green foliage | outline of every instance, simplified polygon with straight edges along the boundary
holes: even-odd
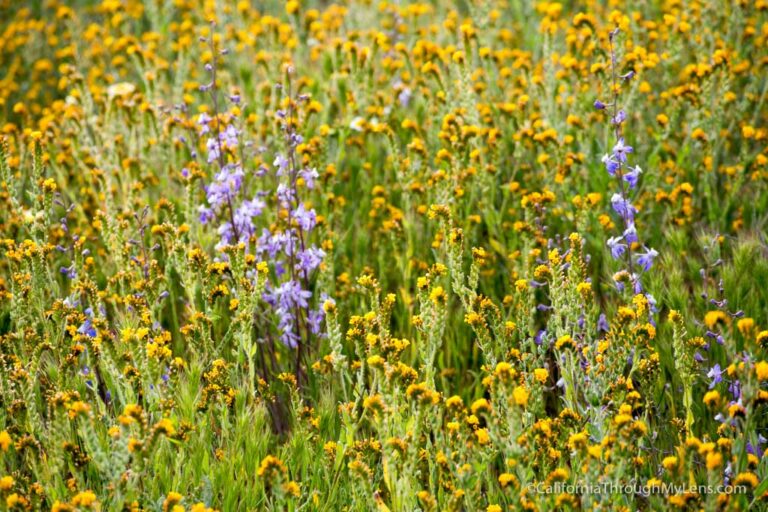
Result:
[[[437,2],[425,3],[196,1],[0,2],[0,250],[0,510],[222,510],[760,510],[766,505],[768,379],[767,112],[766,2],[568,2]],[[615,260],[605,242],[624,228],[611,206],[618,179],[607,174],[600,157],[615,143],[609,115],[592,105],[612,97],[610,51],[616,45],[618,72],[636,75],[616,83],[627,117],[622,133],[644,171],[632,196],[641,242]],[[311,295],[310,306],[289,311],[299,340],[295,347],[279,341],[286,332],[277,291],[289,274]],[[298,249],[270,254],[266,237],[300,232],[300,246],[321,248],[323,261],[305,275],[297,272]],[[208,222],[201,222],[220,174],[240,165],[243,181]],[[221,233],[243,200],[262,199],[264,208],[246,219],[253,236],[228,241]],[[660,254],[635,291],[630,272],[645,244]],[[313,229],[298,229],[297,204],[316,213]],[[281,174],[280,157],[294,171],[316,169],[317,177]],[[237,129],[236,142],[215,140],[228,127]],[[298,199],[279,199],[286,184]],[[314,333],[308,311],[322,316]]]

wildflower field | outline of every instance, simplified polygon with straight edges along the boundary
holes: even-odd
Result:
[[[768,0],[507,1],[223,0],[0,0],[0,511],[247,511],[768,510]]]

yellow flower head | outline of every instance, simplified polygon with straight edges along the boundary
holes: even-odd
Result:
[[[475,430],[475,436],[477,440],[480,445],[485,445],[490,443],[490,437],[486,428],[482,428]]]
[[[447,300],[447,294],[442,286],[435,286],[430,293],[430,300],[436,305],[445,304]]]
[[[662,465],[668,472],[673,472],[677,469],[678,465],[678,458],[675,456],[667,456],[662,460]]]
[[[12,444],[12,440],[10,436],[7,431],[4,431],[0,432],[0,449],[4,452],[8,451],[9,448]]]
[[[95,494],[91,491],[83,491],[74,496],[72,500],[72,504],[77,507],[89,507],[96,503],[97,498]]]
[[[529,397],[529,391],[523,386],[516,386],[513,391],[513,399],[515,404],[519,406],[523,407],[527,406]]]
[[[727,315],[723,311],[719,310],[714,310],[706,313],[704,318],[704,322],[708,329],[713,330],[715,326],[721,323],[723,324],[727,323]]]
[[[713,390],[708,392],[704,395],[703,402],[709,407],[713,407],[719,402],[720,396],[719,392],[717,390]]]
[[[768,362],[764,361],[761,361],[755,364],[755,371],[758,381],[762,382],[768,380]]]
[[[0,490],[5,491],[10,490],[13,486],[15,482],[14,478],[8,475],[1,478],[0,479]]]

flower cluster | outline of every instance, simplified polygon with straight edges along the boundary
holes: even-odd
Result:
[[[631,80],[636,74],[632,71],[618,75],[618,65],[614,42],[619,32],[619,27],[609,32],[611,80],[612,102],[606,103],[596,99],[593,106],[598,110],[612,110],[611,121],[615,143],[610,153],[603,156],[601,160],[608,174],[618,182],[619,190],[611,196],[611,205],[614,211],[621,219],[624,227],[622,235],[610,237],[606,242],[612,257],[617,260],[626,256],[628,274],[619,272],[615,277],[616,285],[620,291],[624,289],[625,281],[629,281],[635,294],[643,292],[641,276],[634,271],[636,265],[644,272],[649,272],[658,253],[654,248],[643,247],[643,252],[633,253],[633,247],[641,246],[635,222],[637,212],[630,195],[637,187],[642,170],[639,165],[631,166],[628,161],[628,156],[634,152],[634,148],[626,143],[623,132],[623,126],[627,119],[627,114],[619,105],[620,80],[624,82]]]
[[[767,2],[715,0],[536,2],[367,1],[128,0],[0,2],[0,510],[212,512],[216,510],[708,510],[763,510],[768,502],[768,264],[763,234],[768,210]]]
[[[254,218],[260,216],[266,206],[263,192],[250,190],[250,182],[245,188],[246,172],[243,167],[242,154],[251,144],[241,141],[242,131],[237,127],[238,119],[234,112],[238,111],[242,100],[238,94],[229,95],[226,99],[234,107],[233,112],[225,113],[219,111],[220,91],[217,75],[220,59],[228,53],[226,49],[217,49],[213,33],[209,38],[212,61],[205,66],[210,75],[210,80],[207,84],[199,86],[201,91],[209,93],[213,110],[213,116],[204,111],[197,118],[197,136],[203,137],[206,153],[205,162],[216,167],[213,181],[204,186],[206,204],[198,207],[199,221],[203,224],[216,223],[220,239],[219,246],[243,244],[249,247],[252,236],[255,232]],[[181,171],[184,178],[190,178],[190,171],[186,168]],[[190,154],[197,158],[197,151],[193,149]],[[258,178],[259,173],[251,173]]]
[[[310,242],[312,233],[317,225],[317,214],[302,197],[302,192],[313,192],[319,175],[315,169],[299,165],[296,149],[304,142],[297,130],[301,107],[308,103],[308,96],[293,97],[289,87],[286,96],[287,108],[278,109],[275,116],[284,136],[284,151],[276,153],[271,171],[264,163],[254,171],[244,169],[242,156],[252,145],[241,140],[242,131],[237,128],[238,118],[234,113],[219,113],[220,84],[216,81],[219,58],[228,54],[226,50],[217,50],[211,35],[209,48],[215,57],[205,68],[210,74],[210,82],[200,87],[201,91],[209,93],[213,109],[213,117],[204,111],[197,118],[197,134],[205,141],[206,163],[216,168],[213,181],[204,186],[206,204],[197,207],[201,224],[216,224],[219,237],[218,248],[242,244],[246,252],[252,251],[260,262],[271,265],[275,281],[268,284],[262,298],[275,310],[279,340],[289,348],[298,348],[312,336],[320,335],[324,313],[320,305],[325,297],[312,302],[311,277],[324,260],[325,252]],[[256,223],[269,205],[277,210],[276,222],[270,226],[267,221]],[[240,112],[241,98],[238,93],[227,97],[235,112]],[[276,184],[271,190],[252,190],[258,182],[265,186]],[[182,176],[190,178],[189,169],[183,169]],[[276,90],[283,91],[282,85],[278,84]]]
[[[318,223],[317,213],[301,196],[303,189],[309,192],[315,189],[316,180],[319,175],[315,169],[300,166],[296,148],[303,143],[303,137],[296,131],[302,106],[310,99],[306,96],[293,97],[289,84],[286,99],[288,107],[277,111],[276,116],[284,135],[285,151],[277,154],[273,163],[277,185],[275,199],[278,210],[279,227],[272,231],[265,228],[257,242],[257,255],[274,266],[275,282],[269,285],[264,298],[274,309],[277,316],[280,341],[291,348],[299,348],[300,359],[302,344],[309,343],[311,337],[321,334],[324,311],[321,306],[327,295],[312,301],[313,293],[310,286],[310,277],[321,265],[326,255],[324,251],[311,243],[311,235]],[[293,70],[288,69],[289,78]]]

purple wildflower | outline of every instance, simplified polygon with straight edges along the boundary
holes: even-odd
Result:
[[[310,330],[314,335],[320,334],[322,327],[322,322],[324,318],[324,311],[321,307],[315,310],[310,310],[308,316],[308,322]]]
[[[630,70],[630,71],[624,74],[619,77],[620,78],[623,80],[631,80],[635,75],[635,74],[634,70]]]
[[[212,119],[207,113],[204,112],[199,115],[197,123],[200,125],[200,133],[205,134],[209,133],[210,129],[209,124]]]
[[[633,152],[633,147],[629,146],[624,143],[624,138],[622,137],[616,143],[612,150],[613,155],[619,162],[624,163],[627,161],[627,155]]]
[[[284,283],[274,291],[278,299],[278,304],[284,309],[289,310],[295,307],[307,308],[308,304],[307,300],[312,296],[312,292],[302,289],[300,284],[296,281],[290,280]]]
[[[639,241],[634,223],[630,223],[623,233],[623,237],[625,241],[629,244],[634,243]]]
[[[618,193],[614,193],[611,199],[612,206],[614,210],[626,221],[630,221],[634,219],[634,215],[636,211],[633,205],[620,194]]]
[[[76,279],[77,277],[77,273],[74,264],[69,267],[63,267],[63,265],[60,269],[60,273],[61,273],[70,279]]]
[[[623,255],[627,249],[627,245],[621,242],[623,238],[619,237],[612,237],[608,239],[607,244],[611,251],[611,254],[614,259],[620,259]]]
[[[611,155],[606,154],[602,157],[602,161],[604,164],[609,175],[611,176],[615,176],[616,171],[621,167],[620,163],[615,160]]]
[[[630,170],[624,174],[623,179],[629,184],[630,188],[634,189],[637,185],[638,180],[639,176],[642,173],[642,169],[638,166],[633,167],[629,167]]]
[[[404,88],[398,95],[398,100],[401,106],[405,108],[409,106],[412,95],[412,91],[408,88]]]
[[[288,168],[289,162],[282,154],[277,154],[273,162],[273,166],[277,167],[277,172],[276,174],[278,177],[284,175],[287,168]]]
[[[307,210],[303,203],[298,206],[298,208],[293,211],[292,215],[298,224],[302,231],[307,232],[311,231],[315,227],[316,223],[316,215],[313,209]]]
[[[597,326],[598,330],[604,332],[608,332],[610,328],[605,315],[606,314],[602,313],[599,316]]]
[[[715,364],[709,371],[706,376],[711,380],[709,386],[710,390],[714,388],[718,383],[722,382],[722,376],[723,372],[719,364]]]
[[[278,185],[276,193],[279,202],[281,206],[285,207],[289,207],[295,197],[294,190],[282,183]]]
[[[623,123],[626,119],[626,114],[623,110],[619,110],[617,114],[616,115],[612,117],[611,122],[615,125],[619,125]]]
[[[92,338],[96,337],[97,333],[96,329],[93,326],[92,320],[90,316],[86,318],[86,319],[82,325],[78,328],[77,332]]]
[[[201,224],[206,224],[211,221],[214,217],[214,213],[212,209],[204,206],[198,206],[198,218]]]
[[[299,173],[300,176],[304,181],[308,189],[312,190],[315,186],[315,180],[320,176],[315,168],[309,169],[302,169]]]
[[[239,141],[239,136],[240,132],[233,125],[229,125],[219,136],[221,142],[225,144],[227,147],[234,148],[238,147]]]
[[[637,255],[637,261],[639,265],[641,265],[646,272],[649,271],[653,264],[654,259],[658,256],[658,252],[653,249],[647,249],[648,250],[644,253]]]
[[[206,142],[206,148],[208,152],[207,162],[210,164],[216,161],[220,158],[221,154],[219,150],[220,145],[218,141],[214,138],[208,138]]]
[[[306,250],[300,251],[297,254],[296,270],[300,271],[304,278],[308,277],[310,273],[320,265],[326,253],[320,249],[312,247]]]
[[[741,384],[739,380],[735,380],[729,385],[728,389],[732,396],[737,400],[741,398]]]

